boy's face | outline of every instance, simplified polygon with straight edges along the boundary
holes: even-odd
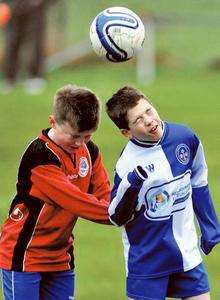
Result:
[[[50,116],[50,123],[53,131],[52,132],[52,138],[54,142],[60,146],[69,153],[72,153],[77,149],[84,143],[86,143],[91,139],[92,135],[95,131],[95,129],[88,130],[81,132],[79,132],[77,128],[72,128],[69,124],[68,122],[63,122],[65,123],[59,124],[57,123],[53,116]]]
[[[128,124],[130,129],[129,130],[123,129],[121,130],[123,134],[127,137],[132,138],[132,137],[145,141],[157,141],[162,137],[163,133],[163,131],[160,118],[155,108],[143,98],[141,98],[136,106],[131,109],[128,110],[127,114]]]

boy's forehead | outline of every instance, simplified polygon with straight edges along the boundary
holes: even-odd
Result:
[[[153,105],[146,100],[148,99],[142,98],[141,98],[134,107],[128,110],[127,113],[128,118],[138,116],[140,114],[144,113],[146,109],[152,106]]]
[[[62,128],[68,131],[78,132],[78,127],[76,124],[75,127],[73,122],[71,122],[71,123],[67,121],[65,121],[61,123]]]
[[[90,129],[91,130],[80,131],[77,125],[75,126],[66,121],[62,125],[63,129],[68,133],[72,135],[77,135],[92,134],[96,131],[96,128]]]

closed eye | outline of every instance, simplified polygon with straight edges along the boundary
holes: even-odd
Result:
[[[137,118],[133,123],[134,124],[135,124],[141,121],[143,117],[141,116]]]

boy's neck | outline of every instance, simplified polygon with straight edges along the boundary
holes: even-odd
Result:
[[[143,146],[152,147],[156,145],[159,141],[160,140],[155,141],[147,140],[140,140],[134,137],[130,140],[136,141],[139,143],[137,144],[142,144]]]
[[[48,132],[48,136],[52,141],[56,143],[56,140],[53,128],[51,128]]]

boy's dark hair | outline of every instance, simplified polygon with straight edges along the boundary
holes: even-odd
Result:
[[[117,91],[107,102],[106,105],[106,111],[108,115],[115,124],[119,129],[128,129],[129,131],[129,127],[127,117],[127,112],[130,108],[131,109],[137,105],[138,101],[142,98],[146,99],[150,104],[150,102],[148,99],[143,93],[138,90],[134,88],[129,86],[125,86]]]
[[[62,124],[64,122],[68,122],[72,128],[77,127],[78,131],[80,132],[97,128],[99,123],[100,115],[100,104],[99,100],[95,94],[90,90],[86,88],[83,88],[72,85],[66,85],[57,91],[54,98],[53,111],[54,117],[58,124]]]

